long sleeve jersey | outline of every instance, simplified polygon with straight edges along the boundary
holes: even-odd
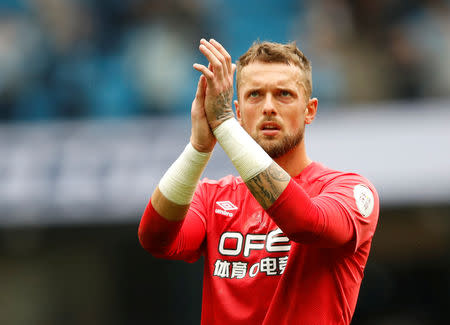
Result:
[[[218,181],[205,179],[200,182],[185,219],[175,223],[160,217],[149,202],[139,227],[139,238],[143,247],[157,257],[193,262],[204,256],[202,324],[349,324],[353,315],[365,267],[379,215],[379,201],[377,193],[372,184],[360,175],[332,170],[314,161],[296,177],[292,178],[286,189],[267,211],[263,209],[252,195],[240,177],[228,176]]]

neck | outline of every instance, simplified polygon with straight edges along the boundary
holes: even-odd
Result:
[[[273,160],[281,167],[292,177],[294,177],[300,174],[302,170],[312,163],[312,160],[307,156],[306,151],[305,144],[303,139],[295,148],[284,155]]]

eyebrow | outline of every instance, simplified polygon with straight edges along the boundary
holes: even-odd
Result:
[[[249,85],[245,87],[244,93],[246,93],[262,89],[265,86],[261,85]],[[283,85],[275,85],[274,89],[275,88],[277,90],[282,90],[297,91],[297,88],[295,87]],[[303,85],[300,83],[295,83],[298,84],[301,86]]]

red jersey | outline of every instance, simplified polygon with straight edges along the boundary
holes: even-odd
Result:
[[[297,177],[293,178],[286,189],[266,212],[251,194],[240,177],[228,176],[218,181],[203,180],[198,187],[186,218],[181,222],[170,222],[157,215],[149,203],[141,222],[139,235],[142,245],[156,256],[193,262],[203,255],[205,259],[203,283],[202,324],[349,324],[354,311],[379,212],[379,200],[375,189],[371,183],[359,175],[334,171],[314,162],[305,168]]]

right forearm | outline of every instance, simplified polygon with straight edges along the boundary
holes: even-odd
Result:
[[[154,195],[148,204],[141,218],[138,231],[138,237],[142,247],[154,255],[158,255],[165,254],[171,246],[177,235],[183,223],[183,220],[178,221],[174,220],[172,221],[160,214],[152,202],[155,198],[155,202],[160,202],[156,195],[156,200]],[[166,214],[169,210],[164,205],[162,209],[166,209]],[[175,210],[169,213],[177,214]],[[158,189],[154,192],[160,193]],[[163,196],[162,201],[166,200]]]
[[[193,101],[191,109],[192,131],[189,143],[183,152],[162,177],[157,187],[151,196],[151,200],[143,214],[139,228],[139,238],[142,244],[149,252],[166,254],[171,245],[177,245],[178,232],[188,219],[188,227],[183,228],[190,240],[180,240],[184,245],[181,251],[193,252],[197,251],[204,237],[204,230],[203,221],[195,222],[196,218],[189,218],[189,208],[202,173],[210,157],[216,141],[208,123],[204,109],[206,88],[206,80],[204,76],[200,76],[195,97]],[[177,248],[174,255],[179,256]]]
[[[171,201],[164,196],[159,189],[158,186],[153,193],[151,197],[151,203],[153,207],[158,213],[160,215],[166,219],[170,221],[175,221],[182,220],[186,214],[189,208],[190,204],[185,204],[183,205],[177,204]]]
[[[184,261],[193,262],[199,258],[201,253],[201,246],[205,237],[205,233],[204,221],[196,214],[192,212],[188,212],[185,219],[178,221],[170,221],[160,215],[156,210],[150,200],[142,216],[138,231],[138,236],[141,246],[155,257],[171,259],[186,260]]]
[[[189,143],[179,157],[170,167],[161,179],[158,186],[153,193],[150,201],[142,216],[139,228],[139,239],[143,247],[154,254],[164,253],[176,237],[179,230],[187,213],[199,180],[202,173],[212,153],[199,152]]]
[[[162,216],[168,220],[174,221],[183,219],[188,209],[201,175],[212,153],[199,152],[189,143],[183,152],[167,171],[162,178],[152,196],[151,202],[157,212]]]

